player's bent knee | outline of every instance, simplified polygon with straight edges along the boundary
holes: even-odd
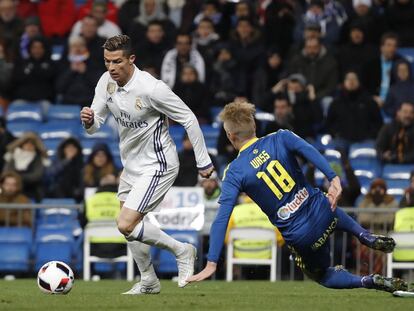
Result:
[[[129,236],[132,232],[134,228],[134,226],[129,222],[125,221],[121,219],[118,219],[117,222],[118,230],[125,236]]]

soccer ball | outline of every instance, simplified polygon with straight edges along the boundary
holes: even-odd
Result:
[[[52,261],[43,265],[38,272],[37,281],[39,287],[42,292],[48,294],[67,294],[71,289],[73,285],[74,281],[74,274],[72,270],[68,265],[63,262],[57,261]]]

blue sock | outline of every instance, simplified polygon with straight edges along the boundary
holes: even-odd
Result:
[[[346,270],[342,268],[329,267],[326,272],[322,279],[321,279],[319,283],[324,286],[328,288],[339,289],[344,289],[359,288],[364,287],[362,281],[362,277],[350,273]]]
[[[335,212],[336,212],[336,216],[338,217],[338,223],[336,228],[343,231],[350,233],[359,238],[362,233],[367,232],[367,230],[361,227],[362,226],[358,223],[341,209],[337,208]]]

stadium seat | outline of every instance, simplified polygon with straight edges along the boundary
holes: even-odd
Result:
[[[70,265],[72,261],[73,248],[74,240],[71,226],[51,225],[39,225],[36,230],[35,237],[35,270],[37,271],[46,262],[54,260],[62,261]]]
[[[377,157],[375,146],[375,142],[371,141],[360,143],[351,144],[348,156],[352,167],[356,176],[361,184],[361,188],[365,191],[373,179],[378,177],[381,173],[381,165]]]
[[[116,141],[108,141],[110,142],[105,142],[108,146],[111,153],[113,157],[115,165],[118,168],[122,168],[122,164],[120,160],[120,156],[119,143]],[[86,162],[88,158],[92,152],[94,146],[98,143],[103,143],[95,140],[83,139],[81,142],[82,148],[82,152],[84,156]]]
[[[64,205],[72,205],[77,204],[75,200],[71,198],[46,198],[41,201],[41,204],[50,205],[55,206],[51,208],[44,208],[40,209],[38,214],[37,221],[40,224],[50,224],[54,225],[61,224],[65,224],[67,225],[74,222],[78,223],[78,210],[73,208],[68,208]]]
[[[22,122],[18,121],[20,122],[15,122],[7,123],[7,129],[16,137],[20,137],[23,135],[28,132],[33,132],[38,133],[39,129],[40,129],[39,124],[35,124],[31,122]]]
[[[210,107],[210,115],[213,125],[219,127],[219,124],[221,124],[221,121],[219,119],[219,114],[223,108],[224,107],[216,106],[212,106],[214,107]]]
[[[177,265],[175,256],[168,251],[159,249],[154,247],[151,249],[152,259],[156,271],[161,274],[177,275],[178,273]],[[198,249],[199,247],[199,236],[197,231],[189,230],[185,230],[181,231],[177,230],[163,230],[170,236],[179,241],[192,244]]]
[[[404,180],[409,180],[411,171],[413,171],[414,169],[414,165],[404,164],[388,164],[383,167],[382,177],[385,179]]]
[[[270,281],[275,283],[276,279],[276,266],[277,254],[276,237],[274,229],[250,228],[235,228],[229,231],[229,235],[227,249],[227,257],[226,280],[229,282],[233,280],[233,265],[270,265]],[[238,239],[247,239],[270,240],[272,241],[271,258],[269,259],[234,258],[233,254],[234,248],[233,241]]]
[[[216,148],[217,146],[217,141],[220,133],[220,129],[219,128],[208,125],[202,125],[201,127],[205,140],[207,148]]]
[[[64,139],[71,137],[79,137],[80,125],[76,122],[66,121],[64,122],[57,120],[42,124],[39,131],[39,135],[42,140],[47,140],[59,142]]]
[[[323,135],[318,135],[315,140],[312,144],[317,150],[322,151],[328,149],[335,149],[335,146],[332,140],[332,139],[331,135],[325,134]]]
[[[9,124],[15,122],[29,122],[33,124],[40,124],[43,120],[43,113],[41,105],[36,103],[28,103],[26,104],[20,103],[16,104],[11,104],[8,108],[6,116],[6,119]]]
[[[57,44],[59,45],[53,45],[51,48],[51,59],[56,62],[60,60],[61,60],[62,57],[65,49],[65,46],[61,44]]]
[[[29,271],[30,267],[30,258],[32,239],[32,231],[30,228],[20,227],[0,227],[0,272],[25,272]]]
[[[48,121],[55,120],[59,120],[63,121],[70,120],[76,120],[80,127],[81,125],[79,117],[80,111],[80,107],[77,105],[51,105],[48,110],[47,115],[47,119]]]
[[[185,129],[180,125],[171,125],[169,128],[169,133],[173,140],[176,145],[178,151],[180,151],[182,148],[182,143],[183,137],[185,133]]]
[[[414,47],[407,47],[405,48],[400,48],[398,49],[398,53],[406,59],[411,65],[413,71],[414,69]]]
[[[59,145],[62,141],[63,140],[51,139],[43,139],[43,143],[47,151],[47,154],[50,160],[51,159],[53,161],[57,155],[56,153]]]
[[[385,179],[387,186],[387,193],[393,196],[399,202],[404,194],[405,189],[409,186],[409,180],[397,179]]]

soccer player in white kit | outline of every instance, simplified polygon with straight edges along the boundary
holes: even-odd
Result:
[[[104,60],[108,71],[103,74],[97,84],[93,101],[91,107],[84,107],[80,115],[84,127],[89,134],[96,133],[111,111],[119,127],[121,160],[124,168],[121,175],[118,193],[121,209],[117,222],[119,231],[125,235],[141,275],[141,281],[125,294],[156,294],[160,292],[160,283],[156,275],[151,261],[150,250],[151,245],[171,251],[176,256],[179,273],[178,278],[178,287],[184,287],[187,283],[186,279],[193,274],[196,251],[195,246],[177,241],[146,220],[145,215],[157,207],[175,180],[179,169],[179,162],[175,145],[169,134],[167,117],[183,125],[194,148],[199,174],[207,179],[214,169],[206,147],[204,139],[196,117],[177,95],[163,82],[152,77],[149,73],[139,70],[134,64],[135,57],[132,53],[130,38],[125,35],[119,35],[108,39],[104,45]]]

